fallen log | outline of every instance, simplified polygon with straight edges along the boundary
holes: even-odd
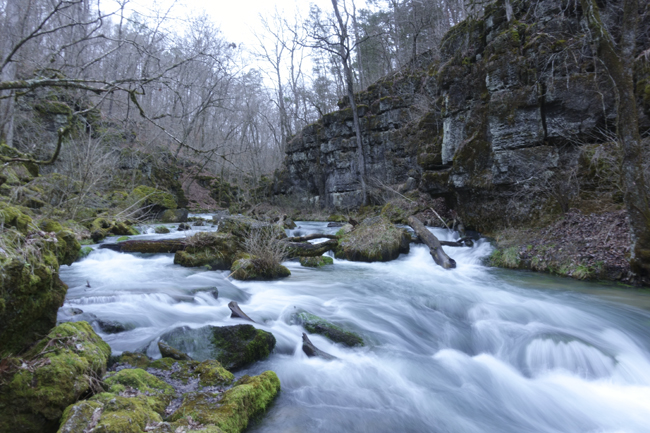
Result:
[[[306,242],[288,242],[284,241],[288,251],[288,257],[292,258],[301,256],[308,257],[320,256],[326,252],[334,249],[338,245],[338,241],[334,239],[329,240],[321,243],[313,244]]]
[[[304,236],[288,237],[284,239],[283,240],[287,242],[308,242],[306,241],[322,238],[332,239],[336,239],[339,238],[335,235],[329,234],[311,234]]]
[[[108,249],[119,252],[144,253],[174,253],[185,249],[185,239],[163,239],[161,240],[131,240],[115,243],[104,243],[99,246],[100,249]]]
[[[436,263],[446,269],[456,268],[456,262],[445,253],[440,242],[418,219],[411,215],[408,219],[408,223],[420,238],[430,249],[430,254]]]
[[[303,333],[302,336],[303,343],[302,348],[303,352],[309,357],[320,357],[324,359],[330,360],[339,359],[323,351],[314,346],[305,333]]]
[[[228,305],[228,306],[231,311],[231,317],[240,318],[251,321],[251,322],[255,323],[255,321],[248,316],[241,310],[236,301],[231,301]]]

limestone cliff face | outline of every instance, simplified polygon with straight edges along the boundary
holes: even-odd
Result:
[[[578,6],[557,0],[515,1],[513,19],[508,22],[502,0],[488,7],[481,20],[468,20],[453,28],[443,39],[440,59],[382,80],[357,94],[363,131],[367,175],[384,183],[414,185],[433,196],[444,196],[470,226],[487,229],[531,220],[555,207],[568,207],[580,188],[579,181],[572,183],[587,144],[611,141],[616,114],[613,86],[592,50]],[[351,110],[342,103],[341,110],[328,114],[296,135],[288,144],[286,161],[290,190],[301,190],[318,197],[323,206],[350,207],[360,203]],[[650,130],[650,62],[642,54],[637,61],[637,88],[640,123],[643,130]],[[650,47],[647,16],[639,31],[638,53]],[[603,12],[604,20],[614,28],[618,17],[614,6]]]

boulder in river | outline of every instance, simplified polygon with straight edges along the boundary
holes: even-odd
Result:
[[[278,263],[271,263],[256,256],[243,253],[241,258],[234,262],[231,268],[231,276],[238,280],[271,280],[286,277],[292,275],[288,268]]]
[[[163,358],[170,358],[176,360],[191,360],[191,357],[184,353],[170,346],[162,341],[158,341],[158,347],[160,351]]]
[[[168,209],[163,211],[159,216],[160,221],[164,223],[182,223],[187,222],[189,213],[187,209]]]
[[[160,340],[168,344],[172,347],[187,354],[196,360],[217,359],[227,370],[237,370],[267,357],[275,346],[276,340],[272,334],[248,324],[219,327],[210,326],[194,329],[187,327],[181,327],[161,336]]]
[[[64,410],[83,396],[101,389],[99,380],[105,372],[108,358],[111,352],[110,347],[95,333],[87,322],[67,322],[56,327],[33,347],[21,358],[8,357],[4,359],[0,371],[0,432],[53,432],[57,430],[61,416]]]
[[[138,235],[139,233],[128,221],[115,221],[104,218],[95,218],[90,225],[89,229],[91,233],[91,237],[94,242],[99,242],[109,235],[126,236]]]
[[[232,235],[227,233],[203,232],[199,232],[185,241],[185,249],[177,251],[174,258],[174,263],[186,267],[196,267],[205,266],[213,270],[227,270],[231,268],[241,250],[238,240]]]
[[[364,345],[363,339],[356,333],[344,330],[340,327],[320,317],[305,311],[301,311],[293,314],[291,317],[291,323],[302,325],[309,333],[322,335],[328,338],[334,342],[341,343],[349,347],[360,346]]]
[[[341,236],[337,247],[335,253],[336,258],[345,259],[353,261],[373,262],[376,261],[387,261],[396,259],[400,253],[409,253],[410,236],[405,229],[401,229],[392,224],[388,218],[381,216],[375,216],[364,220],[348,233]]]
[[[170,233],[170,229],[165,226],[156,226],[154,230],[156,234],[166,234]]]
[[[303,257],[299,257],[300,263],[303,267],[312,267],[316,268],[324,266],[333,264],[333,260],[330,256]]]

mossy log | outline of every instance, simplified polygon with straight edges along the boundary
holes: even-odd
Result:
[[[173,253],[184,250],[186,246],[184,239],[163,239],[161,240],[130,240],[118,243],[102,244],[98,247],[101,249],[108,249],[119,252],[142,253]]]
[[[407,219],[409,224],[420,238],[430,249],[430,254],[436,263],[446,269],[456,268],[456,262],[445,253],[439,240],[414,216],[411,216]]]
[[[306,242],[292,242],[284,241],[288,247],[288,255],[290,258],[301,257],[309,257],[320,256],[326,252],[333,250],[337,247],[338,243],[337,239],[331,239],[321,243],[313,244]]]
[[[338,239],[338,235],[324,234],[312,234],[304,236],[289,237],[285,239],[284,240],[284,241],[291,242],[306,242],[311,240],[323,238],[332,239]]]

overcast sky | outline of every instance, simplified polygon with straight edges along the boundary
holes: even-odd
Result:
[[[298,11],[303,16],[307,16],[310,4],[315,3],[324,10],[328,11],[332,8],[331,0],[175,0],[131,0],[131,7],[138,9],[143,7],[154,11],[165,12],[173,3],[172,15],[179,18],[190,14],[194,14],[205,11],[221,29],[224,35],[229,41],[248,46],[258,43],[251,32],[259,27],[259,15],[271,15],[276,7],[287,15],[291,15]],[[365,0],[355,0],[356,7],[361,9],[365,4]]]

